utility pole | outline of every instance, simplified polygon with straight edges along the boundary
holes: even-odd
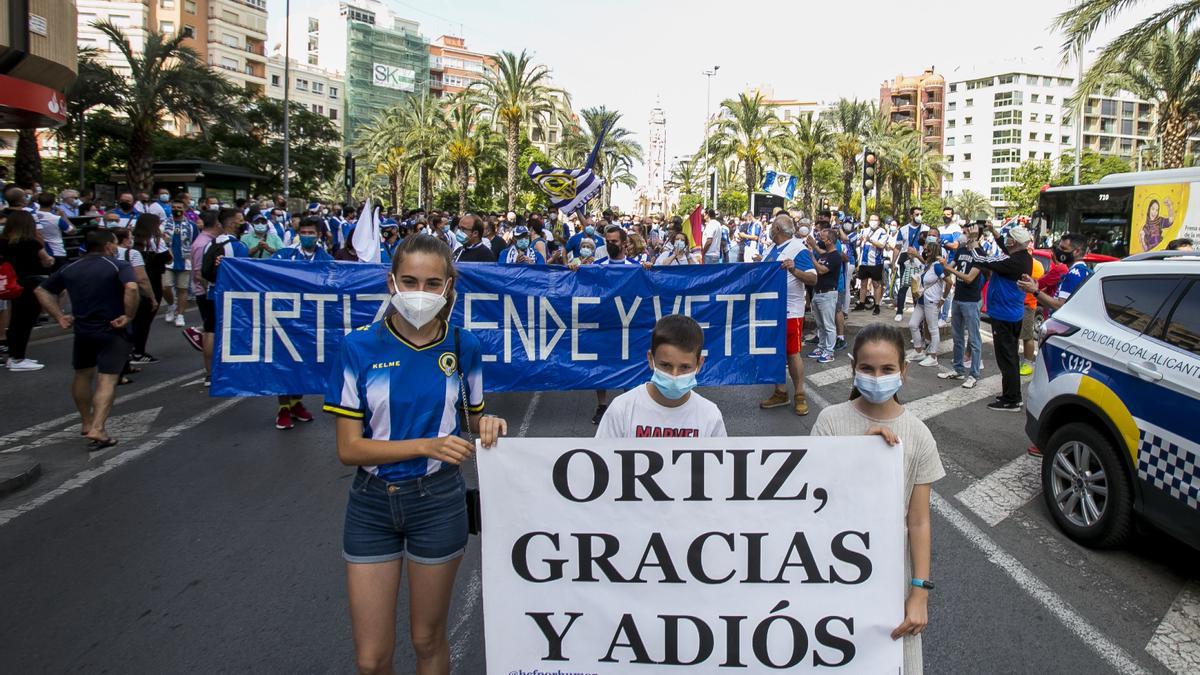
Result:
[[[711,80],[721,66],[717,65],[710,70],[707,70],[702,73],[706,76],[706,112],[704,136],[705,144],[704,156],[705,178],[705,185],[703,199],[703,205],[706,210],[708,207],[708,199],[710,190],[715,193],[712,187],[714,182],[710,173],[709,158],[709,131],[711,116]]]
[[[290,196],[290,95],[290,0],[286,0],[285,7],[285,47],[283,129],[283,174],[282,178],[285,203]]]

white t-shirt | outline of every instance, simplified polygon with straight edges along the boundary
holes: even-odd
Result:
[[[704,231],[704,235],[705,242],[709,242],[704,254],[708,256],[715,256],[719,255],[721,250],[722,232],[724,226],[719,222],[715,220],[711,220],[706,223]]]
[[[37,228],[41,233],[46,246],[49,250],[51,256],[58,257],[65,257],[66,253],[63,236],[62,224],[65,219],[58,213],[39,210],[34,213]]]
[[[722,414],[716,405],[693,390],[682,405],[675,407],[662,406],[650,396],[648,389],[652,384],[648,383],[618,396],[608,407],[597,429],[595,438],[721,437],[727,436]]]
[[[116,259],[128,262],[134,268],[145,267],[144,259],[140,251],[131,248],[123,247],[118,247]]]
[[[698,264],[694,258],[690,251],[686,251],[681,254],[677,255],[673,249],[666,251],[659,255],[655,262],[656,265],[683,265]]]
[[[803,271],[815,270],[811,254],[803,240],[792,238],[779,245],[774,245],[767,249],[763,257],[763,262],[781,262],[786,259],[790,258],[794,260],[796,269]],[[787,318],[805,318],[806,286],[793,273],[787,272]]]

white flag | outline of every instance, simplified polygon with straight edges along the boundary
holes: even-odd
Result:
[[[768,170],[765,174],[762,189],[772,194],[788,199],[792,199],[795,191],[796,183],[796,177],[789,174]]]
[[[377,263],[381,261],[380,233],[378,206],[373,209],[369,197],[362,206],[359,218],[351,235],[351,243],[359,261]]]

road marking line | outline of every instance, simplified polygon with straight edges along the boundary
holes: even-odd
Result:
[[[1156,629],[1145,649],[1148,653],[1174,673],[1191,673],[1200,672],[1200,636],[1200,604],[1200,583],[1193,581],[1185,585]]]
[[[15,431],[0,437],[0,447],[13,442],[51,429],[78,420],[78,412],[73,412],[68,414]],[[114,400],[114,407],[172,386],[204,373],[201,369],[144,388],[119,397]]]
[[[969,541],[987,557],[988,561],[1000,568],[1034,599],[1059,620],[1062,624],[1115,670],[1122,673],[1144,674],[1149,672],[1135,661],[1129,653],[1111,641],[1018,560],[1001,548],[982,530],[935,491],[931,496],[933,511],[944,518]]]
[[[533,419],[534,414],[542,396],[542,392],[538,391],[533,394],[528,407],[518,431],[517,437],[526,437]]]
[[[111,436],[123,440],[132,440],[143,436],[148,432],[161,411],[161,406],[151,409],[110,417],[106,425],[106,431]],[[83,437],[79,434],[79,424],[77,423],[61,430],[32,440],[28,443],[10,447],[0,452],[0,454],[8,454],[65,441],[82,441]]]
[[[480,570],[476,569],[472,573],[469,579],[465,599],[465,606],[449,633],[449,640],[451,644],[451,665],[456,666],[465,657],[473,630],[470,620],[477,612],[482,591]],[[466,629],[461,636],[456,637],[460,630]]]
[[[997,525],[1040,493],[1041,489],[1039,460],[1027,454],[1023,454],[958,493],[955,498],[990,526]]]
[[[922,420],[926,420],[941,414],[970,404],[985,399],[991,398],[1000,393],[1002,387],[1001,376],[996,375],[979,380],[976,386],[971,389],[965,389],[960,386],[904,404],[907,410]]]
[[[57,487],[27,502],[13,508],[0,511],[0,527],[24,514],[32,511],[71,491],[84,486],[103,475],[125,464],[142,456],[238,403],[248,399],[235,398],[220,402],[180,423],[163,431],[132,449],[112,457],[99,466],[83,470]]]
[[[821,387],[831,385],[846,379],[850,379],[853,375],[853,367],[850,365],[845,365],[817,372],[805,378],[810,385],[816,387]]]

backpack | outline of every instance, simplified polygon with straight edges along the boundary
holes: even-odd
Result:
[[[7,261],[0,257],[0,300],[14,300],[20,297],[25,289],[18,282],[17,276],[14,267]]]
[[[219,242],[215,240],[207,246],[203,255],[201,269],[201,277],[206,281],[214,284],[217,280],[218,262],[224,255],[224,241]]]

